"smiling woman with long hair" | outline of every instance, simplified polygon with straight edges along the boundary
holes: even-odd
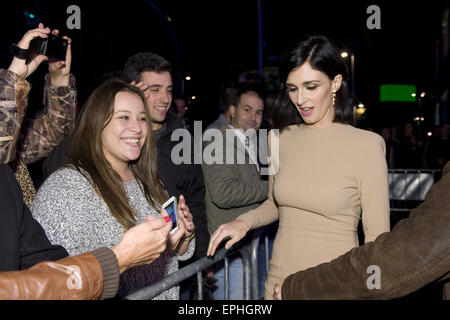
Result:
[[[53,243],[62,245],[72,255],[104,246],[111,247],[117,244],[126,230],[144,221],[148,215],[157,216],[168,196],[159,180],[156,168],[156,149],[150,127],[146,100],[141,90],[119,80],[110,80],[98,87],[87,100],[76,131],[68,165],[52,174],[43,184],[31,208],[33,215],[43,226],[49,239]],[[118,296],[124,296],[159,279],[178,269],[178,259],[187,259],[193,254],[194,246],[192,239],[193,227],[192,217],[182,197],[179,206],[179,230],[169,237],[168,246],[171,250],[167,250],[150,265],[133,268],[122,274]],[[179,288],[175,287],[162,293],[156,299],[177,299]]]
[[[114,81],[98,88],[90,97],[87,102],[77,131],[75,135],[70,155],[70,161],[80,173],[87,172],[86,177],[90,179],[91,183],[107,204],[112,214],[120,223],[123,227],[127,229],[135,225],[136,221],[125,194],[123,184],[117,183],[121,178],[119,173],[120,161],[112,161],[108,158],[109,152],[104,152],[104,146],[108,150],[108,144],[103,145],[102,140],[109,142],[104,131],[112,121],[124,121],[126,117],[130,117],[129,110],[119,110],[115,112],[113,102],[117,94],[135,93],[137,99],[143,94],[137,88],[118,81]],[[146,135],[133,129],[123,132],[110,147],[119,149],[123,143],[123,148],[135,149],[130,159],[122,163],[126,171],[139,182],[143,188],[146,198],[153,207],[162,205],[167,196],[157,176],[156,163],[156,148],[153,136],[150,132],[149,122],[145,121],[146,115],[146,103],[144,98],[144,108],[139,116],[145,120],[141,123],[145,128]],[[135,148],[130,144],[125,142],[139,134],[142,141],[138,141]],[[116,162],[119,168],[114,168]],[[137,147],[142,146],[142,151]]]

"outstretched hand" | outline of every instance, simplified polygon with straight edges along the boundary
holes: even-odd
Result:
[[[207,256],[213,256],[215,253],[218,246],[223,240],[227,238],[232,238],[225,243],[225,248],[228,249],[244,237],[249,230],[247,226],[244,221],[237,219],[229,223],[220,225],[215,232],[211,235],[210,240],[207,251]]]
[[[120,242],[112,249],[115,254],[116,255],[121,273],[129,268],[143,264],[147,264],[152,262],[157,259],[166,248],[168,236],[172,225],[170,219],[156,218],[148,216],[146,222],[137,225],[125,232]]]

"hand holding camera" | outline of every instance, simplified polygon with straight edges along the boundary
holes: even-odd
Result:
[[[56,29],[52,31],[52,35],[48,38],[49,43],[47,47],[47,51],[46,54],[49,60],[49,69],[51,84],[54,86],[65,86],[69,85],[70,73],[72,56],[71,53],[71,39],[66,36],[62,37],[63,38],[58,37],[59,31]]]
[[[71,50],[70,46],[71,40],[67,37],[58,37],[59,33],[56,29],[52,31],[48,28],[44,28],[44,24],[40,23],[38,28],[28,31],[23,37],[17,45],[12,45],[10,49],[14,53],[14,57],[8,70],[12,71],[25,78],[32,74],[43,61],[49,61],[49,71],[52,85],[61,86],[69,84],[69,80],[71,61]]]

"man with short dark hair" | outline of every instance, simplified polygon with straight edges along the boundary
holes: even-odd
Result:
[[[158,135],[163,126],[166,122],[166,116],[172,101],[172,96],[173,86],[171,73],[172,69],[171,65],[167,60],[160,56],[153,53],[138,53],[129,58],[126,63],[124,69],[124,77],[127,82],[133,82],[136,84],[141,82],[148,86],[146,98],[151,119],[151,125],[155,134]]]

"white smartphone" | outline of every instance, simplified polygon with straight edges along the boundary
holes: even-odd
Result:
[[[177,223],[177,201],[176,197],[173,196],[165,202],[162,206],[163,209],[165,209],[169,216],[171,220],[172,224],[172,228],[169,234],[173,234],[178,228]]]

